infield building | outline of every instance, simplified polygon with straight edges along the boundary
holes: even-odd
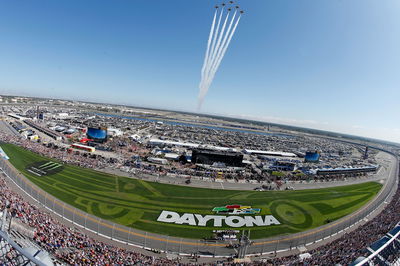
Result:
[[[211,165],[215,163],[223,163],[227,166],[237,167],[241,167],[243,165],[242,160],[243,162],[243,154],[242,154],[238,152],[226,151],[222,151],[207,149],[193,149],[192,152],[192,157],[191,159],[192,163],[203,164]]]

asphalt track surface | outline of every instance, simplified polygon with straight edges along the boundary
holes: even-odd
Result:
[[[235,255],[238,250],[226,247],[227,242],[207,242],[200,240],[195,240],[164,236],[145,232],[127,227],[107,221],[81,211],[53,197],[39,188],[22,175],[8,162],[0,159],[0,167],[7,176],[28,195],[48,209],[67,221],[71,222],[75,225],[91,232],[124,244],[131,245],[147,249],[155,249],[172,253],[177,253],[182,255],[195,254],[206,256],[226,257]],[[393,195],[397,187],[398,165],[398,159],[393,155],[386,153],[381,153],[382,158],[386,162],[376,177],[377,180],[386,181],[382,189],[374,199],[359,210],[341,219],[320,227],[300,233],[296,234],[253,241],[252,245],[247,247],[247,254],[259,255],[274,252],[281,252],[291,250],[299,247],[311,245],[326,240],[337,235],[363,221],[382,205],[386,204],[388,199]],[[0,130],[12,130],[0,122]],[[357,180],[351,182],[362,182]],[[325,181],[324,185],[329,185]],[[317,183],[313,185],[322,185]],[[309,186],[312,184],[303,184]],[[242,188],[244,184],[240,184]]]

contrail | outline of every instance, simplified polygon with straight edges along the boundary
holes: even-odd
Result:
[[[205,71],[205,75],[207,75],[208,71],[208,67],[213,56],[216,43],[216,39],[217,39],[219,33],[219,29],[222,17],[224,12],[224,8],[223,7],[219,16],[218,22],[214,32],[213,38],[212,39],[211,50],[208,56]],[[203,85],[202,87],[204,88],[204,83],[205,79],[203,77],[202,81]],[[219,10],[215,11],[218,12],[218,11]]]
[[[209,64],[210,68],[209,70],[210,72],[211,68],[215,61],[217,57],[216,56],[219,52],[221,48],[220,49],[221,43],[222,38],[225,33],[225,29],[230,13],[230,9],[227,14],[223,25],[222,28],[219,33],[218,40],[216,44],[215,48],[212,54],[212,57],[210,57],[214,60]]]
[[[204,78],[205,69],[207,65],[207,61],[209,56],[209,54],[212,38],[214,31],[215,23],[216,21],[217,11],[216,9],[214,16],[210,32],[207,45],[207,48],[203,65],[201,72],[201,80],[200,87],[202,87],[202,83]]]
[[[216,28],[211,49],[205,70],[204,76],[202,78],[202,84],[200,89],[202,92],[201,96],[203,99],[208,90],[208,87],[207,82],[209,78],[212,69],[212,65],[215,63],[216,59],[216,55],[220,50],[220,46],[222,37],[224,34],[225,29],[227,21],[229,16],[229,12],[225,19],[225,20],[221,29],[220,28],[221,20],[224,12],[223,8],[220,14],[220,15],[218,24]]]
[[[209,87],[214,79],[216,73],[228,48],[234,34],[239,23],[241,16],[239,16],[238,20],[237,20],[235,25],[224,48],[223,49],[221,56],[217,60],[215,67],[214,67],[210,77],[206,85],[207,86]]]
[[[228,8],[228,12],[224,16],[224,8],[225,4],[223,4],[220,13],[219,10],[219,6],[216,6],[216,10],[214,15],[210,32],[207,44],[207,47],[205,56],[203,66],[201,70],[201,80],[199,86],[200,91],[198,97],[198,110],[200,109],[205,97],[219,67],[232,39],[240,20],[241,16],[236,19],[237,11],[236,9],[235,12],[233,16],[230,20],[228,28],[226,29],[227,24],[229,20],[231,8]],[[222,19],[224,19],[223,25],[221,26]],[[243,11],[240,11],[240,14],[243,14]],[[236,6],[237,10],[240,7]],[[216,21],[218,16],[218,22]],[[234,26],[232,30],[233,24]]]
[[[237,13],[236,10],[232,18],[228,27],[228,29],[225,35],[220,48],[216,56],[215,60],[211,66],[211,74],[215,72],[218,67],[218,66],[217,62],[220,61],[220,57],[222,59],[224,55],[223,51],[226,44],[230,45],[229,44],[229,42],[227,44],[227,41],[229,34],[230,36],[232,26],[236,16]],[[212,80],[209,82],[211,85]],[[207,78],[208,80],[208,77]]]

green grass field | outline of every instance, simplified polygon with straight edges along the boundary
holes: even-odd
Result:
[[[281,225],[254,227],[251,234],[253,239],[269,237],[274,235],[295,233],[323,225],[327,219],[335,220],[355,211],[372,199],[381,189],[382,185],[374,182],[333,188],[295,191],[270,191],[264,192],[203,189],[149,182],[124,177],[120,177],[65,164],[63,169],[55,173],[43,176],[38,176],[26,170],[28,166],[55,160],[45,158],[16,146],[8,144],[0,144],[10,158],[10,162],[22,173],[33,182],[44,190],[63,201],[89,213],[105,219],[138,229],[161,234],[189,238],[201,238],[211,236],[212,230],[222,228],[204,227],[196,227],[188,225],[180,225],[157,222],[158,217],[162,210],[167,210],[181,213],[216,214],[211,211],[214,207],[232,204],[250,205],[254,208],[261,208],[261,215],[272,214],[280,221]]]

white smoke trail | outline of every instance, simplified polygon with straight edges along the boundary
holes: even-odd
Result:
[[[205,71],[207,65],[207,61],[209,56],[209,54],[212,38],[214,31],[215,24],[217,15],[217,9],[214,14],[214,16],[211,28],[209,35],[207,46],[207,48],[204,60],[203,66],[201,72],[201,78],[200,87],[202,87]]]
[[[219,30],[220,26],[222,17],[224,12],[224,9],[222,8],[218,21],[217,26],[216,26],[213,38],[210,52],[209,56],[207,60],[207,67],[210,63],[210,60],[212,60],[212,56],[214,53],[216,42],[217,36],[218,38]]]
[[[220,30],[217,43],[211,57],[212,60],[209,62],[209,66],[208,73],[205,74],[208,74],[212,69],[212,67],[215,62],[217,58],[217,54],[220,53],[221,48],[221,42],[222,38],[225,33],[225,30],[226,26],[230,13],[230,11],[229,10],[224,21],[224,23],[221,30]]]
[[[220,58],[223,58],[223,53],[222,53],[227,42],[228,36],[230,35],[233,23],[234,23],[237,12],[236,10],[231,20],[225,35],[224,36],[221,46],[221,50],[220,48],[213,63],[211,66],[211,70],[210,72],[211,74],[215,72],[217,67],[217,62],[220,61]],[[207,75],[207,80],[209,79],[209,75]]]
[[[237,20],[235,25],[224,48],[222,54],[217,63],[216,67],[215,67],[213,72],[208,83],[205,85],[209,87],[214,79],[216,73],[228,48],[234,34],[241,18],[241,16],[239,16],[238,20]]]
[[[222,7],[220,15],[219,16],[218,22],[213,35],[212,40],[211,48],[207,58],[207,61],[205,67],[205,75],[200,83],[200,93],[205,90],[207,91],[208,89],[204,87],[205,85],[206,75],[208,72],[208,66],[210,63],[211,58],[214,50],[216,41],[219,31],[219,29],[221,21],[223,14],[224,10]],[[218,13],[218,10],[216,10],[216,13]]]
[[[223,24],[220,28],[222,19],[224,15],[224,8],[222,8],[216,27],[215,26],[216,18],[218,15],[218,9],[215,13],[208,41],[206,54],[202,70],[201,71],[201,81],[199,87],[200,89],[198,97],[198,110],[200,109],[204,100],[206,94],[213,81],[215,76],[228,48],[233,36],[239,23],[241,16],[239,16],[235,24],[235,19],[237,14],[236,10],[230,22],[227,30],[225,31],[228,20],[229,22],[230,13],[230,9],[227,13]],[[233,30],[232,27],[233,23],[234,25]]]
[[[239,16],[238,20],[236,22],[234,27],[229,36],[228,40],[226,44],[223,48],[222,53],[220,57],[216,62],[216,64],[209,76],[208,78],[209,79],[205,81],[205,88],[207,88],[207,92],[214,79],[220,65],[223,59],[231,41],[234,34],[239,23],[241,17]],[[204,95],[205,97],[205,94]]]

